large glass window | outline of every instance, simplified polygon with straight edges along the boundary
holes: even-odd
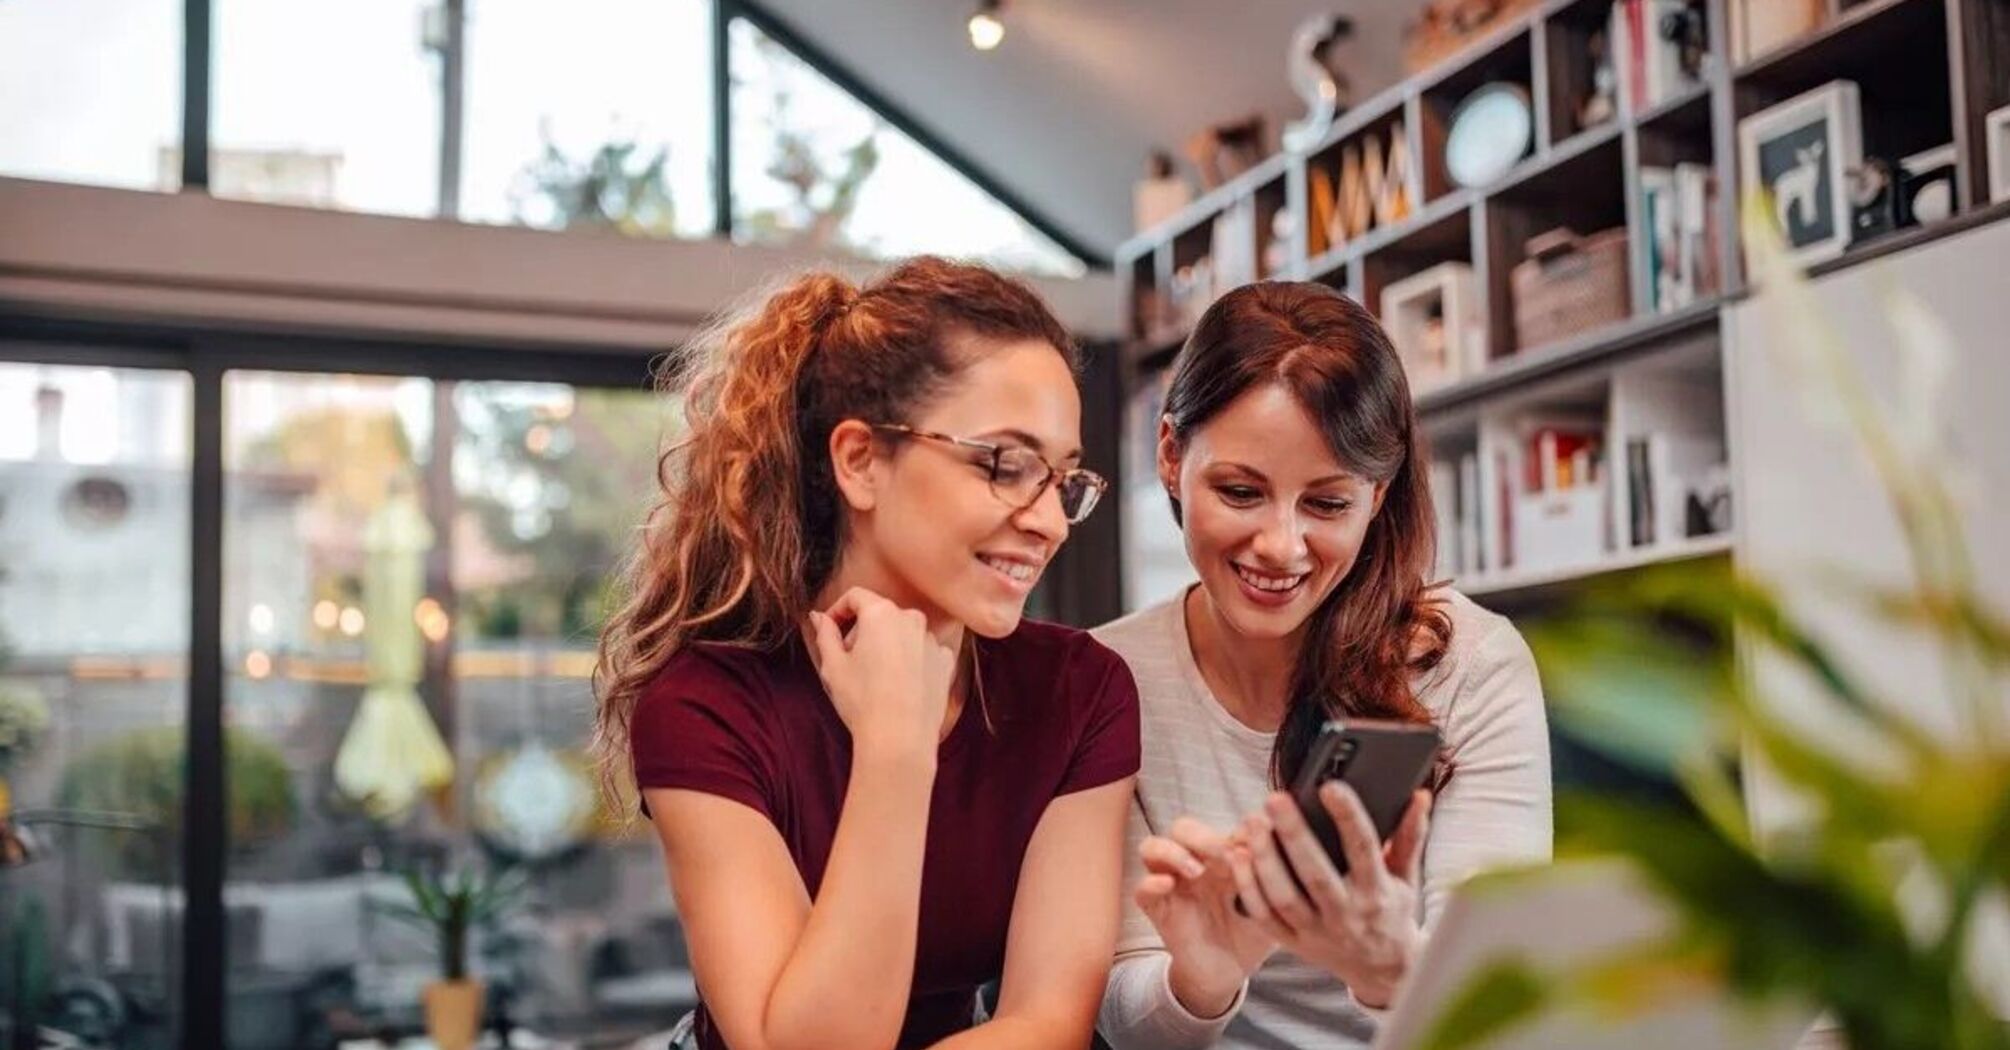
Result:
[[[182,3],[177,0],[8,0],[0,5],[0,174],[134,188],[171,190],[178,187],[182,67]]]
[[[750,243],[793,244],[883,258],[925,253],[974,258],[1009,269],[1062,276],[1081,276],[1084,266],[1003,205],[746,20],[735,20],[729,28],[732,83],[733,211],[736,238]]]
[[[559,7],[530,0],[469,0],[466,34],[466,122],[460,217],[477,221],[525,224],[554,229],[610,229],[638,235],[708,236],[715,220],[712,186],[711,5],[707,0],[577,0]]]
[[[431,0],[216,0],[213,13],[214,97],[210,167],[210,192],[223,197],[404,215],[431,216],[438,206],[441,111],[440,65],[435,48],[444,44],[444,30]]]
[[[390,915],[408,897],[400,873],[447,868],[522,873],[528,888],[470,941],[469,967],[517,1023],[554,1038],[662,1031],[693,1004],[695,994],[654,841],[600,809],[584,750],[593,709],[590,674],[610,576],[651,496],[663,402],[649,393],[521,383],[437,383],[421,379],[237,372],[226,377],[225,635],[234,835],[228,869],[230,1040],[234,1048],[295,1047],[325,1037],[418,1032],[423,988],[442,973],[436,940]]]
[[[181,790],[190,592],[190,383],[185,375],[163,372],[0,363],[0,947],[0,1032],[18,1033],[26,1023],[71,1037],[58,1045],[148,1047],[172,1045],[178,1021]]]

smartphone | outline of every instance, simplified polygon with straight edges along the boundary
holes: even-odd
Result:
[[[1318,794],[1326,781],[1338,779],[1352,788],[1360,798],[1378,834],[1385,843],[1395,831],[1416,792],[1431,774],[1440,745],[1440,732],[1433,725],[1372,720],[1328,721],[1317,737],[1292,792],[1296,804],[1338,871],[1344,874],[1349,868],[1336,824]]]

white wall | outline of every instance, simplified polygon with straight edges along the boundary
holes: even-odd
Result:
[[[1839,426],[1811,419],[1805,394],[1788,375],[1770,335],[1777,303],[1762,296],[1730,308],[1726,324],[1734,462],[1739,464],[1736,559],[1742,569],[1784,585],[1789,607],[1870,690],[1922,725],[1948,737],[1968,731],[1931,651],[1818,582],[1837,568],[1899,587],[1911,582],[1898,521],[1853,437]],[[1907,252],[1839,272],[1814,284],[1820,310],[1884,404],[1897,405],[1905,388],[1904,367],[1888,320],[1887,297],[1897,288],[1916,297],[1953,337],[1957,352],[1936,418],[1950,450],[1940,465],[1958,481],[1967,536],[1983,595],[2001,615],[2010,609],[2010,380],[2010,222],[1996,222]],[[1756,659],[1751,668],[1762,694],[1808,732],[1836,740],[1834,720],[1810,717],[1813,687],[1776,661]],[[1792,824],[1799,809],[1783,786],[1764,769],[1747,768],[1750,815],[1762,836]],[[2010,924],[1999,901],[1982,941],[2000,1008],[2010,1015]],[[1998,680],[1999,725],[2010,726],[2010,684]],[[1856,741],[1851,753],[1872,754],[1876,741]]]
[[[777,276],[815,265],[830,265],[863,277],[875,264],[713,241],[661,241],[377,216],[0,177],[0,308],[49,310],[115,317],[184,319],[478,341],[657,348],[676,344],[713,312]],[[1102,338],[1116,329],[1115,284],[1106,274],[1079,280],[1037,279],[1033,282],[1077,335]]]

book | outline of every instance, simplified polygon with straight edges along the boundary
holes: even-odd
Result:
[[[1458,487],[1459,499],[1458,522],[1459,565],[1462,572],[1475,572],[1481,568],[1481,537],[1479,461],[1477,454],[1469,453],[1460,457],[1458,464]]]
[[[1450,461],[1439,459],[1430,464],[1429,482],[1436,527],[1436,551],[1437,575],[1441,578],[1455,577],[1462,569],[1459,554],[1459,530],[1457,466]]]
[[[1686,298],[1685,304],[1717,293],[1721,287],[1721,268],[1718,261],[1720,242],[1718,214],[1718,191],[1716,173],[1708,164],[1682,163],[1675,166],[1675,191],[1680,218],[1678,225],[1682,235]]]
[[[1667,32],[1692,12],[1688,0],[1616,0],[1606,30],[1624,102],[1629,113],[1638,115],[1674,97],[1699,82],[1700,72],[1688,60],[1683,41]]]
[[[1635,436],[1626,441],[1628,504],[1629,543],[1633,547],[1651,546],[1655,539],[1652,477],[1648,438]]]
[[[1628,538],[1634,548],[1679,542],[1689,536],[1687,513],[1690,492],[1702,476],[1725,461],[1722,439],[1703,435],[1658,431],[1628,438],[1626,444],[1628,475]]]

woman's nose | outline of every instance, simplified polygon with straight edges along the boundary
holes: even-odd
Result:
[[[1271,517],[1257,535],[1252,546],[1258,556],[1279,567],[1295,567],[1301,563],[1307,552],[1303,529],[1297,515],[1288,511],[1281,511]]]

